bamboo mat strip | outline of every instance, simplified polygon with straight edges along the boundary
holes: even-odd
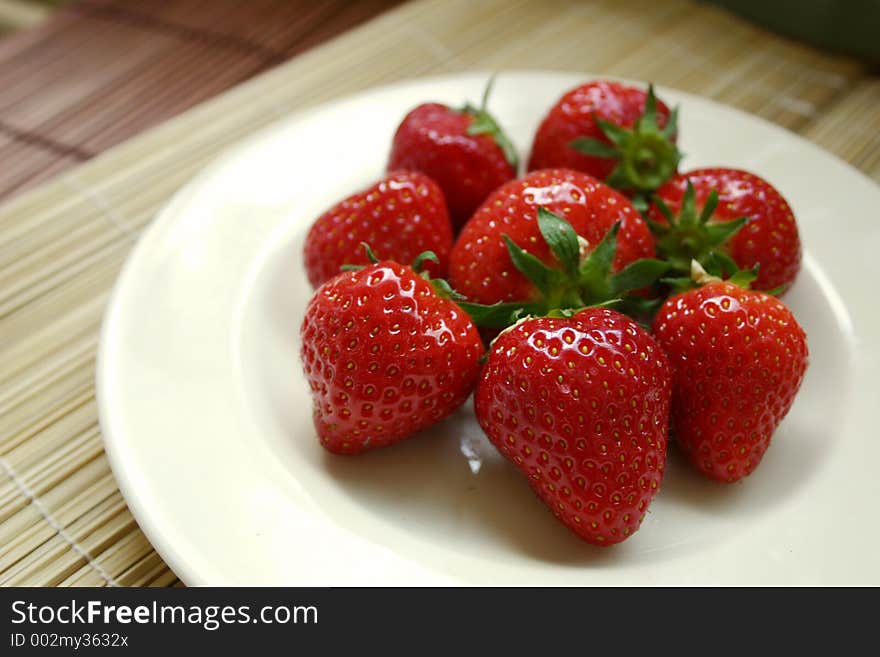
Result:
[[[421,0],[406,4],[123,143],[0,207],[0,457],[11,472],[0,473],[0,584],[125,585],[180,585],[137,528],[116,487],[101,448],[93,388],[94,357],[101,314],[115,277],[138,234],[174,192],[228,145],[290,112],[375,85],[414,76],[472,69],[548,68],[605,73],[655,81],[730,103],[804,134],[880,179],[880,85],[851,60],[827,55],[765,33],[714,8],[688,2],[602,1],[587,3],[512,1]],[[199,12],[179,6],[162,21],[196,21]],[[105,130],[83,129],[72,143],[87,145]],[[260,47],[271,48],[286,36],[270,33]],[[151,5],[146,1],[132,4],[132,12]],[[255,39],[242,31],[229,37]],[[112,88],[101,98],[112,103]],[[23,485],[40,503],[22,493]]]
[[[85,0],[79,3],[78,8],[93,15],[150,27],[172,33],[184,38],[223,43],[250,51],[256,48],[271,58],[280,58],[298,53],[308,47],[313,36],[322,41],[329,36],[343,31],[387,8],[390,4],[385,0],[360,0],[356,3],[345,0],[327,0],[320,2],[305,0],[251,0],[247,4],[236,0],[135,0],[121,3],[117,0]]]
[[[36,26],[45,21],[49,17],[50,8],[42,3],[28,2],[24,0],[0,0],[0,32],[18,30]]]
[[[880,79],[872,78],[861,81],[846,94],[841,96],[835,104],[804,131],[803,135],[869,174],[876,180],[880,180]]]
[[[76,20],[69,13],[56,11],[50,16],[46,15],[45,20],[36,20],[29,29],[20,29],[15,31],[14,38],[8,36],[0,41],[0,62],[15,53],[28,48],[44,39],[61,25]]]

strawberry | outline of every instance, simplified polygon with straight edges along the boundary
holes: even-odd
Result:
[[[621,542],[638,529],[647,509],[658,490],[664,472],[671,387],[667,359],[652,337],[628,317],[607,308],[593,308],[581,311],[571,318],[534,318],[523,320],[502,333],[492,346],[475,392],[476,417],[489,439],[527,478],[532,488],[560,520],[583,539],[601,546]]]
[[[322,214],[313,224],[305,239],[304,252],[305,264],[309,280],[313,287],[317,287],[336,275],[344,264],[365,264],[369,262],[359,245],[364,242],[370,244],[381,257],[407,263],[424,251],[432,251],[437,257],[437,261],[425,262],[425,269],[433,276],[445,276],[452,240],[452,231],[443,196],[438,186],[422,173],[399,171],[385,177],[366,189],[345,199]]]
[[[808,363],[808,349],[804,332],[789,309],[777,299],[767,294],[716,279],[702,287],[670,297],[660,309],[653,323],[653,334],[669,358],[672,374],[673,396],[670,422],[673,435],[691,462],[706,475],[719,481],[734,482],[751,473],[759,464],[778,425],[789,411],[803,379]]]
[[[508,249],[509,241],[547,266],[557,266],[560,261],[542,235],[537,216],[539,206],[552,213],[564,217],[581,239],[581,249],[585,254],[593,251],[616,223],[620,223],[616,238],[616,251],[611,269],[617,271],[641,258],[649,258],[654,255],[653,238],[647,225],[626,197],[590,176],[576,171],[560,169],[533,172],[506,184],[491,194],[461,232],[453,247],[450,257],[449,279],[453,287],[471,301],[483,304],[537,300],[546,290],[542,290],[517,269]],[[588,303],[594,303],[602,299],[582,300]]]
[[[389,170],[402,168],[421,171],[435,180],[443,190],[455,230],[459,229],[492,191],[516,175],[517,161],[515,148],[486,108],[491,82],[487,87],[481,108],[475,108],[469,104],[462,108],[454,108],[438,103],[427,103],[418,106],[408,113],[399,126],[394,137],[388,165]]]
[[[309,302],[301,328],[301,358],[313,398],[313,419],[321,444],[333,453],[354,454],[400,441],[450,415],[470,395],[478,375],[483,349],[479,334],[468,316],[444,296],[445,285],[425,279],[410,267],[384,260],[356,271],[343,272],[323,285]]]
[[[665,103],[656,99],[651,85],[646,91],[617,82],[599,80],[588,82],[565,93],[543,119],[535,135],[527,169],[568,168],[585,172],[627,193],[643,194],[651,192],[673,175],[682,156],[675,146],[677,126],[677,110],[670,111]]]
[[[704,258],[714,249],[732,258],[740,270],[759,266],[758,276],[751,288],[765,291],[789,287],[794,281],[800,268],[801,250],[799,234],[794,214],[785,199],[771,184],[754,174],[742,170],[727,168],[705,168],[677,175],[657,190],[648,215],[654,222],[652,227],[658,235],[657,250],[664,257],[670,260],[681,273],[688,273],[692,258],[705,264]]]

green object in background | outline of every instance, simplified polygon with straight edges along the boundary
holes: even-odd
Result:
[[[711,3],[725,8],[772,31],[801,40],[819,48],[856,56],[875,65],[880,64],[880,0],[706,0]]]

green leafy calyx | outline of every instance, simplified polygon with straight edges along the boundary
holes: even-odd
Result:
[[[629,293],[650,286],[669,270],[669,264],[660,260],[644,259],[632,263],[617,273],[612,273],[620,221],[611,227],[597,246],[588,253],[588,246],[567,221],[540,206],[537,216],[538,228],[558,263],[558,267],[551,267],[520,247],[506,235],[503,236],[512,263],[538,290],[539,298],[528,302],[502,302],[486,305],[464,302],[459,304],[479,326],[501,328],[508,326],[526,315],[553,316],[567,316],[588,307],[609,305],[627,311],[641,313],[650,310],[643,299]]]
[[[428,250],[418,254],[411,265],[411,267],[418,275],[430,283],[438,295],[444,299],[463,300],[465,297],[454,290],[446,280],[442,278],[432,278],[428,272],[423,270],[423,265],[425,261],[432,261],[439,264],[439,257],[432,251]]]
[[[618,189],[636,193],[638,205],[643,205],[644,196],[657,189],[674,174],[683,155],[673,141],[677,132],[678,108],[672,110],[666,123],[662,128],[658,125],[657,103],[653,85],[649,85],[644,111],[630,130],[594,115],[594,120],[608,141],[584,137],[573,140],[570,146],[584,155],[617,160],[617,164],[606,180],[608,184]]]
[[[692,261],[697,260],[706,267],[709,258],[723,258],[732,263],[734,262],[725,253],[727,243],[750,219],[743,216],[730,221],[718,222],[710,221],[719,201],[717,191],[713,190],[709,195],[701,211],[697,212],[695,200],[695,191],[692,183],[688,180],[678,217],[674,216],[666,204],[658,196],[653,199],[655,205],[667,221],[663,223],[646,220],[656,238],[656,247],[658,254],[669,262],[675,272],[689,276]]]
[[[471,135],[489,135],[503,152],[506,160],[515,171],[519,165],[515,147],[512,142],[502,129],[497,121],[487,110],[488,99],[494,84],[495,76],[493,75],[488,81],[483,94],[480,107],[477,108],[468,103],[460,111],[471,116],[473,120],[468,128],[467,133]]]
[[[375,264],[379,262],[379,258],[375,254],[367,243],[362,241],[360,244],[364,249],[367,257],[371,264]],[[364,268],[364,265],[344,264],[340,268],[341,271],[358,271]]]
[[[428,250],[417,255],[410,266],[413,271],[419,276],[430,283],[438,295],[445,299],[449,299],[457,301],[466,298],[454,290],[446,280],[441,278],[432,278],[428,272],[423,270],[425,261],[431,261],[439,264],[439,257],[432,251]],[[366,242],[361,242],[361,245],[364,249],[368,259],[373,264],[379,263],[379,259]],[[344,271],[358,271],[366,267],[362,265],[343,264],[340,269]]]

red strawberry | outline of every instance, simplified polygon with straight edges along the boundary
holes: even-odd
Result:
[[[344,272],[321,287],[308,304],[301,329],[301,358],[312,393],[314,423],[322,445],[332,452],[350,454],[395,443],[443,419],[461,405],[473,390],[483,349],[479,334],[467,315],[450,301],[440,296],[430,282],[408,267],[387,260],[356,271]]]
[[[671,419],[672,433],[694,465],[709,477],[728,482],[739,480],[753,471],[761,460],[779,423],[789,411],[803,379],[808,363],[808,351],[805,334],[793,315],[779,300],[764,293],[746,290],[732,283],[719,281],[672,297],[660,308],[653,325],[653,333],[668,357],[672,371],[673,391]]]
[[[638,259],[654,256],[653,238],[647,225],[626,197],[588,175],[575,171],[560,169],[533,172],[506,184],[493,193],[465,226],[455,243],[451,252],[449,275],[452,286],[471,301],[488,304],[504,301],[526,301],[536,299],[540,292],[513,264],[503,235],[547,265],[557,265],[558,260],[542,237],[537,219],[537,211],[539,206],[564,218],[585,241],[587,251],[594,249],[616,222],[620,223],[612,269],[616,271]]]
[[[360,244],[367,243],[382,258],[410,264],[418,254],[431,250],[439,260],[425,262],[425,270],[433,276],[445,276],[452,241],[452,231],[442,192],[432,180],[421,173],[400,171],[391,174],[364,190],[347,198],[328,210],[315,221],[306,237],[304,249],[305,265],[310,283],[316,287],[338,274],[343,264],[369,264],[368,260]]]
[[[671,112],[663,102],[656,99],[650,86],[648,92],[618,82],[601,80],[586,83],[565,93],[550,110],[540,125],[535,136],[528,165],[529,170],[560,167],[580,170],[606,182],[613,187],[630,192],[650,192],[675,173],[681,155],[676,148],[677,112]]]
[[[679,174],[658,189],[655,196],[660,202],[652,205],[648,216],[659,222],[658,252],[672,261],[682,273],[688,272],[692,258],[701,261],[713,249],[729,255],[740,269],[751,269],[759,265],[758,276],[752,285],[753,289],[766,290],[791,286],[800,268],[801,248],[798,229],[792,210],[779,192],[764,179],[745,171],[727,168],[705,168]],[[671,232],[665,229],[671,222],[676,226]],[[671,216],[679,215],[677,222]]]
[[[503,183],[515,177],[517,165],[515,148],[486,109],[486,94],[480,109],[467,105],[460,110],[437,103],[421,104],[406,115],[395,133],[388,166],[389,170],[401,168],[421,171],[435,180],[443,190],[455,230],[460,228],[489,194]]]
[[[603,546],[622,541],[637,530],[660,484],[664,470],[671,385],[667,358],[651,337],[633,321],[614,310],[593,308],[580,312],[572,318],[541,318],[524,320],[501,334],[493,344],[475,393],[476,418],[492,443],[526,475],[532,488],[562,522],[587,541]]]

